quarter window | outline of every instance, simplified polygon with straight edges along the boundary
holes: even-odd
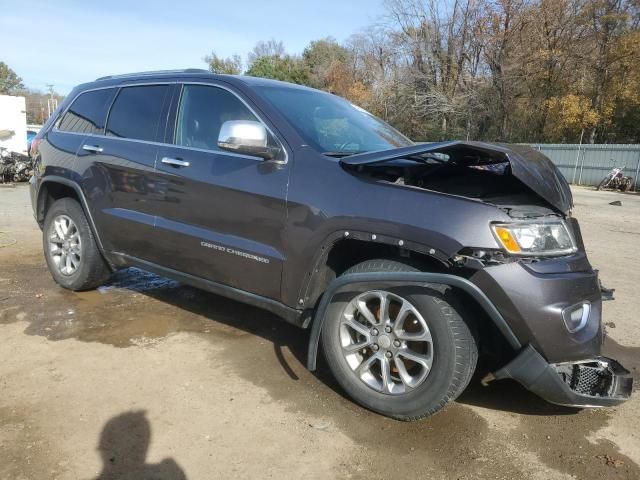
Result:
[[[139,86],[122,88],[111,109],[107,123],[106,133],[108,136],[149,141],[162,141],[161,136],[162,132],[160,127],[163,123],[161,116],[165,99],[169,91],[169,85],[151,85],[149,86]]]
[[[64,131],[91,134],[102,134],[104,129],[104,125],[108,109],[112,101],[115,94],[115,89],[101,89],[87,92],[80,94],[74,101],[62,118],[58,126],[59,130]]]
[[[244,120],[259,121],[243,102],[232,93],[224,89],[216,87],[203,85],[185,85],[183,89],[176,127],[175,141],[176,145],[209,150],[219,150],[217,143],[222,124],[227,121],[238,120]],[[276,147],[277,141],[270,136],[269,143]]]

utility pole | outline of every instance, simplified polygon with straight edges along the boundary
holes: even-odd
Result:
[[[57,100],[54,96],[54,84],[46,84],[50,96],[47,103],[48,113],[48,117],[46,118],[50,117],[57,107]]]

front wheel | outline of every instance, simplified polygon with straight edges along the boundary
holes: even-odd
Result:
[[[406,286],[337,294],[327,311],[322,333],[322,347],[330,369],[338,382],[348,394],[360,404],[376,412],[401,420],[414,420],[434,414],[459,395],[465,389],[475,370],[478,350],[476,341],[461,303],[450,287],[430,284],[427,288]],[[346,272],[411,271],[416,270],[401,263],[385,260],[374,260],[360,264]]]
[[[596,188],[596,191],[598,191],[603,188],[607,186],[612,176],[608,175],[607,176],[603,178]]]

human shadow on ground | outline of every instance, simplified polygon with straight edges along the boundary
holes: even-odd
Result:
[[[167,458],[156,464],[147,463],[146,459],[151,440],[151,426],[144,411],[129,411],[113,417],[105,424],[100,437],[98,449],[102,458],[103,466],[101,472],[95,480],[124,480],[128,479],[143,480],[187,480],[186,475],[179,465],[171,458]]]

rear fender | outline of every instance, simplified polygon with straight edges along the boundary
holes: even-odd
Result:
[[[36,219],[39,224],[44,223],[45,211],[45,194],[47,186],[53,184],[63,185],[74,190],[87,217],[89,225],[92,231],[99,250],[111,268],[113,269],[113,265],[105,254],[105,250],[98,231],[95,224],[90,208],[81,187],[74,181],[64,177],[49,175],[42,179],[38,187],[36,205]]]

